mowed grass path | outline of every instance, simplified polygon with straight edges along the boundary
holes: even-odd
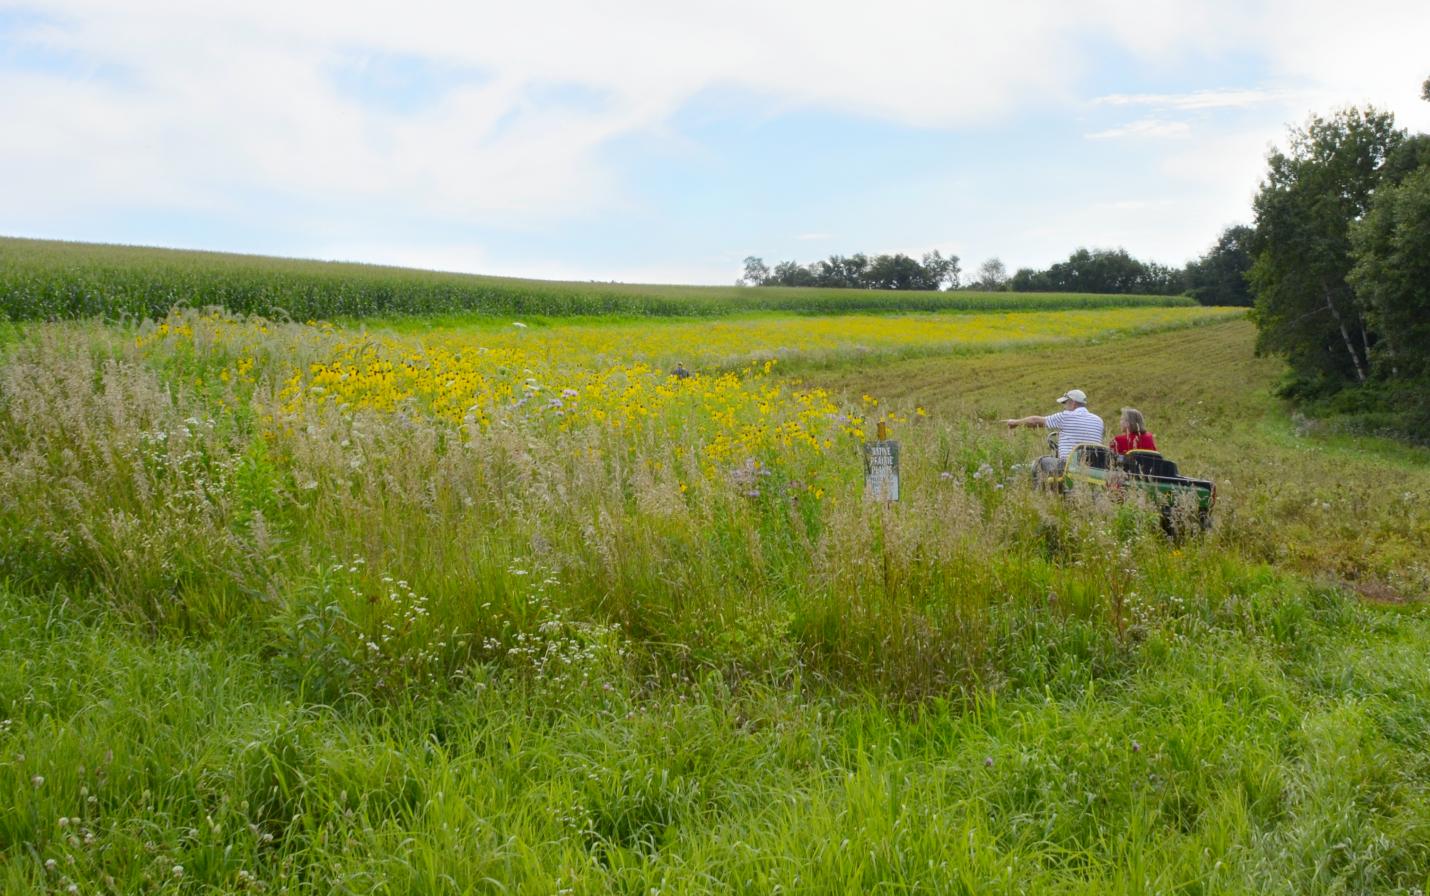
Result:
[[[1254,326],[1246,320],[1236,320],[1198,328],[1077,346],[1058,346],[969,357],[927,358],[813,374],[805,378],[838,393],[883,395],[893,403],[919,403],[938,417],[964,419],[1025,445],[1029,457],[1042,453],[1045,431],[1004,431],[1001,419],[1057,411],[1054,399],[1071,387],[1088,393],[1091,407],[1114,432],[1121,406],[1141,409],[1164,454],[1178,462],[1184,473],[1215,479],[1219,490],[1218,518],[1233,525],[1237,517],[1275,521],[1274,525],[1242,533],[1246,547],[1267,561],[1358,588],[1381,599],[1426,598],[1430,570],[1430,451],[1378,439],[1324,433],[1307,421],[1294,421],[1272,392],[1283,368],[1279,360],[1253,356]]]

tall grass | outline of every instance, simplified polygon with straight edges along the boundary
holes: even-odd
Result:
[[[319,404],[286,407],[276,372],[311,358],[310,327],[271,325],[248,383],[219,376],[234,360],[220,342],[140,346],[133,331],[79,323],[31,327],[0,362],[0,878],[9,891],[137,892],[865,892],[1411,892],[1430,876],[1430,771],[1420,746],[1430,727],[1422,659],[1430,634],[1422,606],[1424,510],[1383,487],[1419,493],[1427,474],[1417,458],[1300,438],[1253,390],[1275,372],[1251,356],[1242,321],[1096,346],[1052,348],[1037,357],[961,357],[825,374],[859,408],[867,388],[900,413],[905,500],[891,506],[863,501],[857,445],[827,454],[817,500],[773,456],[708,477],[676,448],[689,429],[551,427],[515,410],[494,410],[488,426],[455,426],[407,407],[387,413]],[[1223,485],[1217,526],[1209,536],[1170,542],[1147,507],[1034,493],[1023,465],[1034,449],[986,420],[1037,407],[1074,384],[1109,403],[1119,394],[1147,409],[1170,455]],[[1360,606],[1344,586],[1375,583],[1406,603],[1393,615]],[[1126,357],[1140,359],[1135,378],[1118,378]],[[1334,514],[1357,513],[1359,540]]]
[[[1394,441],[1321,432],[1305,421],[1293,419],[1272,394],[1283,367],[1278,362],[1251,354],[1252,325],[1247,321],[1232,321],[1201,328],[1153,335],[1133,341],[1077,346],[1055,346],[1033,351],[898,362],[881,366],[809,374],[808,380],[837,392],[873,392],[896,403],[918,400],[936,416],[969,420],[991,436],[1008,415],[1051,411],[1053,398],[1072,387],[1085,389],[1095,410],[1111,424],[1123,405],[1143,410],[1160,447],[1188,473],[1215,479],[1219,492],[1218,527],[1229,536],[1221,544],[1251,558],[1354,587],[1377,599],[1430,597],[1430,561],[1422,547],[1430,538],[1430,451]],[[1032,453],[1037,437],[1021,432],[1002,436]]]
[[[459,427],[418,414],[352,411],[330,404],[285,407],[276,384],[259,384],[243,406],[234,383],[215,393],[217,375],[201,376],[203,356],[164,372],[126,341],[88,327],[68,327],[17,348],[2,370],[0,412],[0,555],[18,587],[35,591],[56,585],[98,596],[131,619],[210,631],[237,622],[282,624],[277,650],[306,677],[373,693],[397,690],[482,659],[535,663],[528,654],[626,654],[648,668],[719,669],[736,679],[782,680],[796,670],[832,684],[907,701],[1021,673],[1004,637],[1048,614],[1088,633],[1074,662],[1089,660],[1124,635],[1140,599],[1158,604],[1220,589],[1215,544],[1171,556],[1154,518],[1135,506],[1094,503],[1082,507],[1031,492],[1013,442],[907,415],[905,501],[890,508],[862,501],[857,445],[829,455],[818,471],[784,466],[780,454],[730,458],[712,472],[704,453],[679,451],[689,428],[551,428],[544,419],[496,407],[486,428]],[[274,332],[274,356],[286,338],[306,339],[299,327]],[[818,497],[803,485],[812,474],[822,485]],[[1132,583],[1158,581],[1152,595]]]
[[[825,289],[706,287],[524,280],[341,263],[121,246],[0,238],[0,318],[11,320],[54,320],[97,316],[110,319],[163,317],[172,307],[222,307],[233,312],[301,320],[461,312],[516,315],[718,316],[759,311],[817,314],[954,311],[1041,310],[1068,308],[1192,306],[1190,297],[1112,295],[912,292]]]
[[[251,638],[237,633],[199,642],[159,639],[78,606],[7,594],[0,601],[0,750],[0,879],[6,892],[272,892],[307,893],[873,891],[1142,893],[1188,891],[1281,893],[1416,892],[1430,868],[1430,803],[1425,796],[1423,646],[1430,636],[1423,616],[1379,619],[1333,594],[1285,587],[1264,575],[1239,579],[1239,608],[1211,617],[1192,611],[1124,652],[1141,673],[1086,682],[1049,694],[1036,687],[982,697],[972,708],[938,700],[909,715],[868,700],[751,683],[732,690],[717,677],[615,680],[612,687],[540,689],[481,667],[440,700],[416,691],[378,707],[336,707],[297,701]],[[1057,625],[1024,635],[1030,652],[1073,639]]]

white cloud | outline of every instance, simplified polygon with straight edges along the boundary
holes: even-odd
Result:
[[[1282,89],[1264,88],[1249,89],[1227,89],[1195,91],[1183,94],[1115,94],[1099,97],[1093,100],[1093,105],[1118,106],[1153,106],[1161,109],[1189,111],[1237,108],[1244,108],[1271,103],[1284,103],[1298,96],[1297,92]]]
[[[925,0],[831,10],[813,0],[771,6],[751,0],[719,5],[668,4],[637,0],[599,5],[565,2],[478,5],[420,0],[400,6],[320,0],[305,3],[49,0],[43,4],[5,3],[43,18],[6,33],[14,44],[78,61],[81,70],[0,70],[0,118],[19,139],[0,140],[0,165],[28,187],[0,196],[0,212],[130,206],[239,209],[264,195],[318,203],[379,202],[397,214],[432,215],[453,222],[518,226],[619,206],[622,188],[600,154],[616,138],[658,130],[692,96],[711,89],[735,89],[785,105],[814,105],[918,126],[945,127],[1002,117],[1035,97],[1067,94],[1067,75],[1080,67],[1072,12],[1053,0],[1037,0],[1017,10],[966,9]],[[432,101],[410,110],[364,102],[333,73],[364,54],[421,60],[437,69],[485,72],[491,77],[446,88],[434,84]],[[543,93],[570,87],[600,101],[553,103]]]
[[[311,211],[315,245],[348,231],[353,208],[378,218],[536,230],[555,218],[601,214],[630,200],[604,155],[620,138],[661,131],[683,105],[702,92],[728,90],[750,98],[760,111],[814,106],[920,128],[953,129],[1010,121],[1034,105],[1125,110],[1137,120],[1089,132],[1090,139],[1142,138],[1170,182],[1201,187],[1217,217],[1239,215],[1262,167],[1266,142],[1284,136],[1284,125],[1339,103],[1372,101],[1394,110],[1404,124],[1430,130],[1430,105],[1418,100],[1430,35],[1430,3],[1381,0],[1362,2],[1095,0],[1083,5],[1041,0],[1009,4],[898,0],[877,4],[807,0],[698,4],[632,0],[595,4],[566,0],[514,3],[222,0],[0,0],[0,9],[34,11],[36,24],[12,26],[0,40],[57,57],[64,64],[25,71],[0,68],[0,170],[7,171],[0,221],[20,222],[110,211],[194,209],[218,216],[249,214],[272,196]],[[1087,100],[1078,89],[1105,56],[1130,55],[1151,73],[1189,62],[1205,65],[1208,88],[1183,93],[1121,92]],[[368,56],[422,61],[436,72],[421,103],[405,107],[367,101],[333,75]],[[1223,82],[1219,61],[1264,62],[1255,86]],[[418,258],[413,249],[386,252],[370,237],[346,244],[376,260]],[[1218,113],[1254,116],[1238,133],[1207,124]],[[441,267],[469,257],[458,245],[422,256]],[[439,75],[454,71],[478,74],[446,82]],[[576,97],[553,101],[550,93],[569,89]],[[1149,216],[1138,226],[1170,228]]]
[[[1162,138],[1187,136],[1191,131],[1190,125],[1184,121],[1171,121],[1156,119],[1143,119],[1113,128],[1086,134],[1087,139],[1099,140],[1125,138]]]
[[[1430,70],[1430,3],[1371,0],[1356,3],[1322,2],[1304,5],[1294,0],[1279,0],[1269,5],[1268,18],[1275,24],[1263,49],[1273,67],[1284,77],[1306,83],[1314,93],[1306,110],[1323,112],[1333,105],[1371,103],[1394,112],[1402,125],[1430,131],[1430,104],[1419,99],[1420,86]]]

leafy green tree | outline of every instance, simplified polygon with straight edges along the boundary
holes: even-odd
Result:
[[[776,265],[770,278],[770,284],[784,286],[813,286],[817,284],[817,276],[813,271],[793,261],[785,261]]]
[[[1254,316],[1258,326],[1258,350],[1285,354],[1302,391],[1334,391],[1347,382],[1365,382],[1375,336],[1367,318],[1365,306],[1346,281],[1352,265],[1350,231],[1352,223],[1366,214],[1388,157],[1405,140],[1389,113],[1369,109],[1346,109],[1329,118],[1313,117],[1305,127],[1292,133],[1288,150],[1274,149],[1268,159],[1269,171],[1254,202],[1256,228],[1250,281],[1255,297]]]
[[[868,286],[879,289],[920,289],[925,287],[926,274],[919,262],[912,258],[901,253],[890,255],[880,255],[873,259],[868,272]]]
[[[1252,298],[1247,276],[1252,264],[1252,242],[1255,230],[1246,225],[1234,225],[1225,229],[1213,247],[1199,259],[1188,264],[1184,276],[1188,293],[1202,305],[1235,306],[1251,306]]]
[[[1382,173],[1383,185],[1400,183],[1409,175],[1423,167],[1430,166],[1430,134],[1415,134],[1407,137],[1392,150],[1387,157]]]
[[[1130,256],[1125,249],[1094,249],[1079,248],[1064,261],[1053,265],[1045,271],[1024,268],[1015,273],[1007,287],[1014,291],[1039,291],[1114,294],[1142,294],[1175,295],[1185,291],[1185,278],[1182,270],[1154,263],[1143,262]]]
[[[831,255],[828,260],[819,262],[813,266],[815,270],[817,285],[825,287],[844,288],[861,288],[865,286],[865,279],[869,261],[868,257],[860,252],[850,256]]]
[[[1430,162],[1407,174],[1399,183],[1383,185],[1376,193],[1364,218],[1352,226],[1351,239],[1355,261],[1349,278],[1358,298],[1364,303],[1369,324],[1379,336],[1370,361],[1377,372],[1390,379],[1430,379]]]
[[[1051,291],[1046,272],[1027,267],[1018,269],[1009,281],[1009,288],[1016,292],[1042,292]]]
[[[1134,258],[1121,248],[1113,250],[1079,248],[1065,261],[1052,265],[1045,274],[1047,286],[1051,291],[1123,294],[1137,293],[1174,294],[1183,291],[1181,272],[1164,266],[1142,262]]]
[[[961,272],[959,263],[961,259],[957,255],[942,256],[938,249],[925,254],[922,259],[926,288],[936,290],[941,288],[956,289],[959,285]]]
[[[1129,293],[1160,295],[1180,295],[1187,289],[1184,270],[1153,262],[1142,263],[1143,269],[1140,277],[1135,280]]]
[[[761,258],[754,256],[749,256],[744,259],[744,272],[742,277],[737,281],[737,285],[763,286],[769,282],[771,273],[768,267]]]
[[[998,291],[1008,288],[1009,277],[1002,261],[996,257],[990,257],[979,267],[977,278],[971,287],[981,290]]]
[[[921,262],[901,253],[870,258],[861,253],[846,257],[833,254],[829,259],[804,266],[795,261],[780,262],[771,271],[759,257],[751,256],[745,259],[745,273],[738,283],[765,286],[815,286],[845,288],[918,290],[938,291],[946,284],[957,287],[960,271],[958,257],[934,251],[924,255]]]

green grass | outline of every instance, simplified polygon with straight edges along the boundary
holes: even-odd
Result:
[[[750,685],[733,690],[717,676],[545,692],[480,668],[441,701],[414,694],[397,704],[333,706],[308,703],[272,675],[263,641],[239,631],[200,641],[160,639],[60,600],[6,596],[0,603],[0,697],[7,718],[0,736],[0,878],[7,892],[62,891],[72,881],[84,892],[233,892],[249,881],[289,893],[599,892],[870,892],[1286,893],[1415,892],[1430,871],[1430,770],[1422,746],[1430,731],[1424,655],[1430,636],[1426,615],[1369,611],[1334,593],[1296,588],[1263,576],[1237,610],[1202,620],[1196,613],[1129,650],[1124,673],[1094,680],[1085,670],[1052,696],[1034,688],[899,712],[873,701],[808,688]]]
[[[1370,436],[1354,436],[1299,426],[1272,393],[1283,369],[1279,361],[1252,355],[1253,324],[1240,320],[1126,340],[961,358],[921,359],[810,376],[811,381],[836,390],[881,395],[894,402],[917,401],[944,418],[968,420],[980,436],[1033,455],[1043,435],[1002,429],[1001,419],[1054,411],[1053,399],[1071,387],[1085,389],[1096,412],[1113,424],[1124,405],[1142,409],[1163,453],[1180,463],[1182,471],[1218,482],[1220,523],[1239,548],[1259,560],[1288,565],[1305,574],[1351,584],[1388,585],[1400,595],[1420,598],[1430,595],[1430,562],[1421,546],[1430,540],[1430,449]]]
[[[756,501],[712,483],[681,499],[659,441],[590,435],[545,444],[513,425],[467,443],[419,416],[306,417],[283,439],[260,438],[266,405],[193,385],[200,358],[143,358],[128,332],[88,324],[30,325],[0,355],[0,874],[5,891],[382,893],[1067,892],[1104,893],[1407,893],[1430,887],[1430,676],[1426,673],[1430,455],[1389,442],[1301,432],[1269,393],[1279,365],[1252,356],[1250,324],[1236,320],[1088,344],[807,370],[825,386],[931,414],[902,425],[905,501],[888,508],[859,501],[857,456],[832,459],[829,506],[782,500],[773,482]],[[1029,490],[1024,469],[1038,438],[998,427],[999,418],[1045,411],[1067,387],[1083,388],[1108,418],[1124,403],[1143,409],[1168,456],[1220,485],[1217,526],[1208,537],[1172,542],[1137,508],[1061,500]]]
[[[216,253],[7,238],[0,238],[0,319],[47,320],[100,316],[108,319],[161,317],[176,305],[192,307],[219,306],[235,312],[304,320],[474,313],[550,317],[620,315],[629,317],[710,316],[765,311],[817,314],[942,311],[1039,310],[1074,308],[1193,305],[1186,297],[1060,294],[908,292],[834,289],[709,287],[525,280],[352,264]]]

